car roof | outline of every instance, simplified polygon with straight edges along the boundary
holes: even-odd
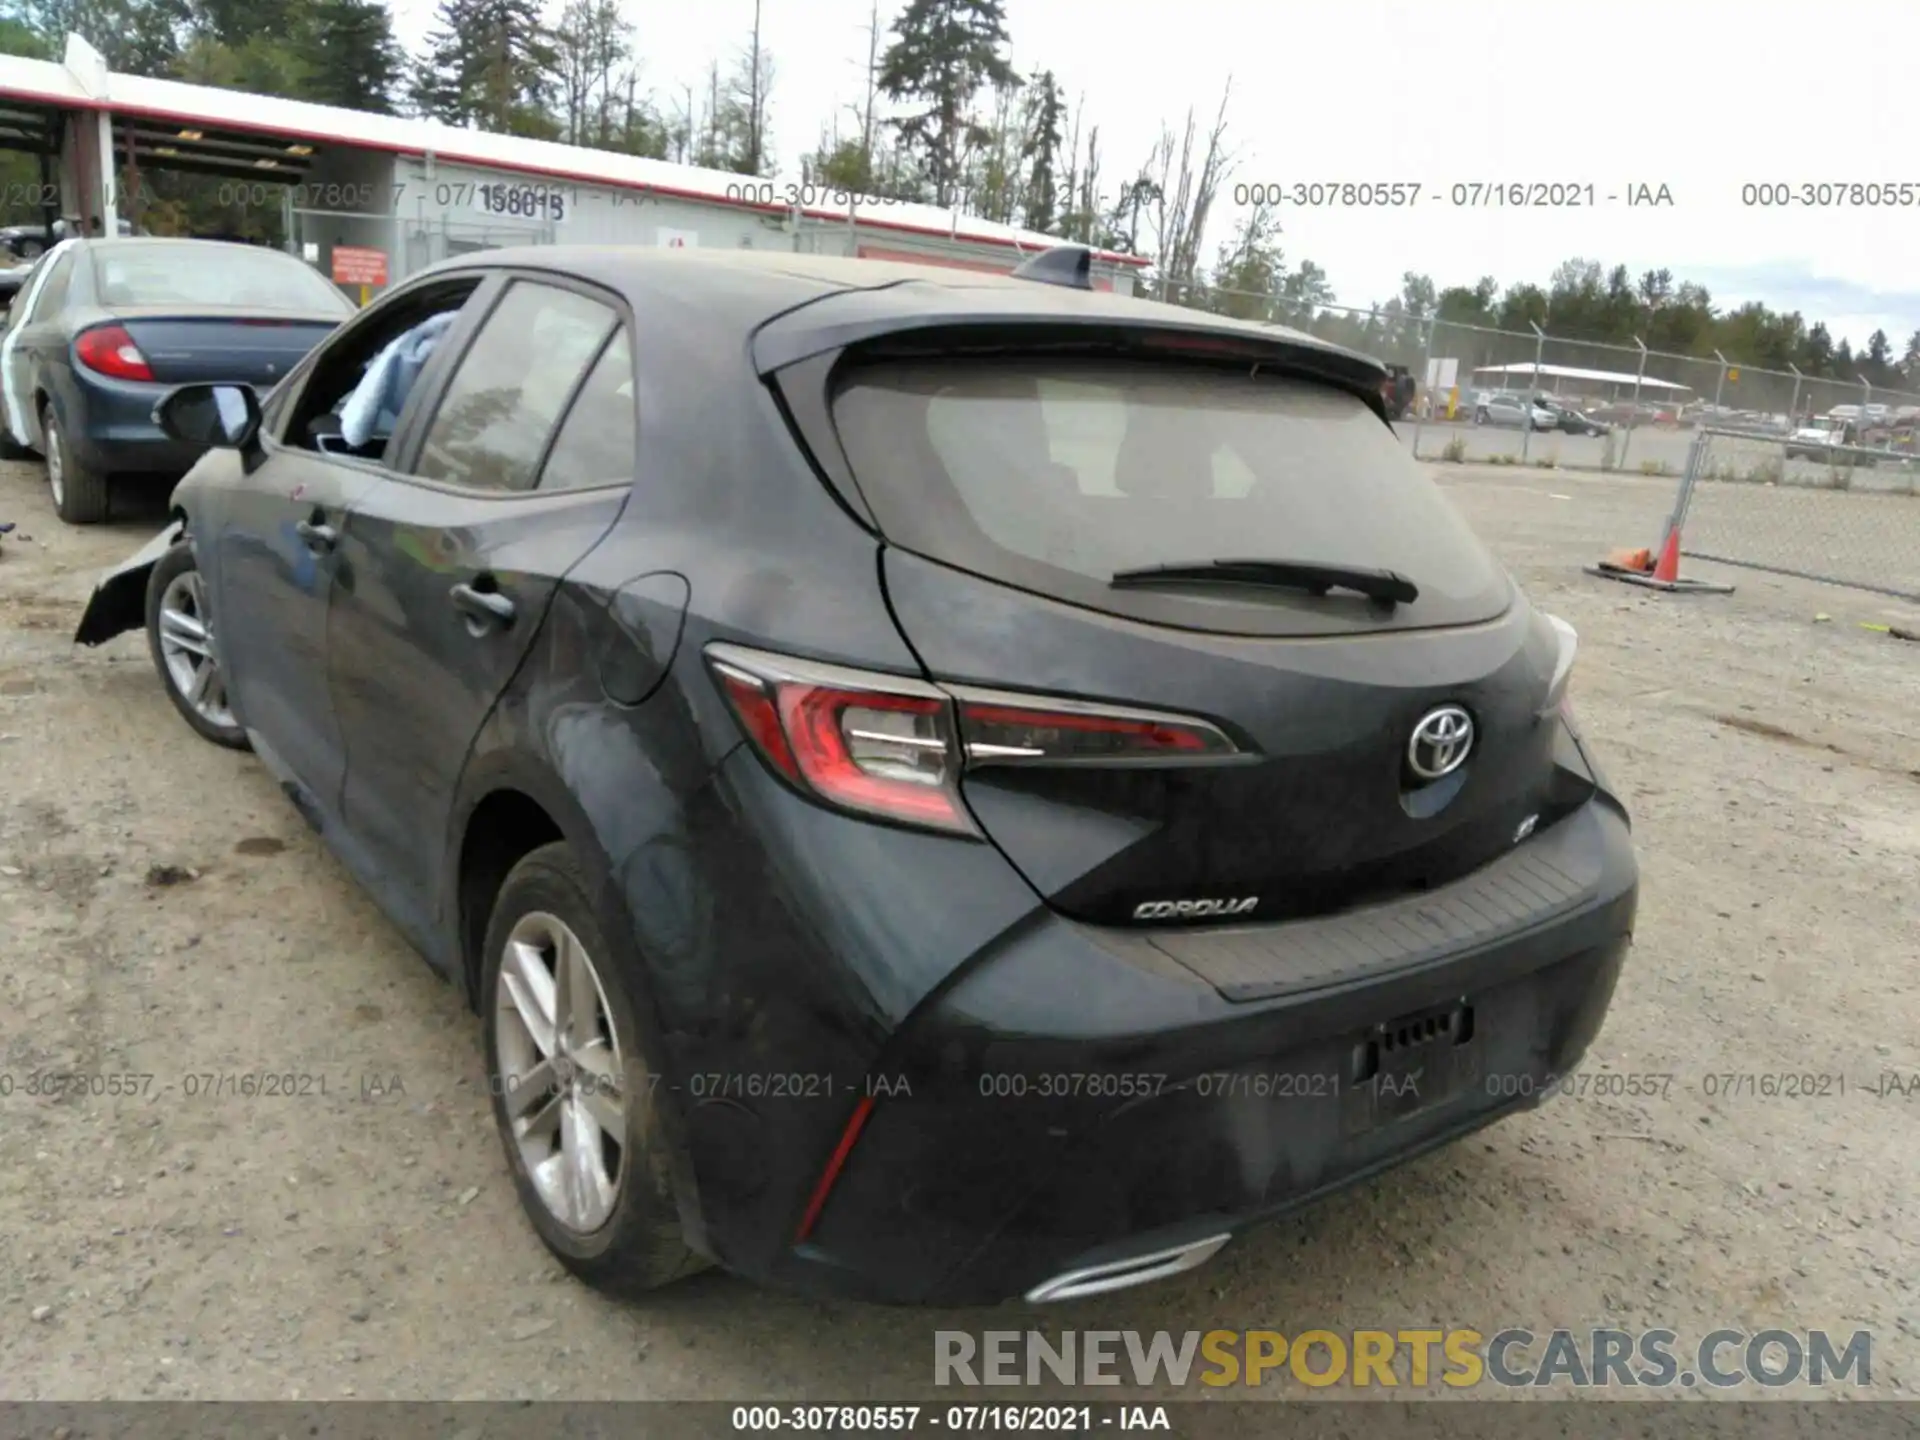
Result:
[[[103,236],[73,236],[76,247],[94,251],[118,251],[165,246],[189,245],[207,250],[241,251],[251,253],[271,253],[302,264],[296,257],[273,246],[185,237],[161,236]]]
[[[430,267],[426,274],[477,268],[521,268],[573,275],[631,296],[664,289],[681,299],[712,300],[715,316],[750,332],[828,298],[841,297],[833,307],[819,306],[805,325],[784,327],[777,360],[784,362],[867,334],[941,323],[1072,323],[1167,328],[1237,337],[1322,358],[1352,379],[1377,381],[1386,371],[1379,360],[1286,327],[1241,320],[1136,297],[1076,289],[967,268],[785,252],[606,245],[548,245],[500,249],[456,257]]]

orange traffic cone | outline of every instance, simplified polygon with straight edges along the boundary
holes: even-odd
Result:
[[[1679,527],[1675,526],[1668,531],[1658,561],[1653,571],[1653,577],[1658,583],[1670,585],[1677,583],[1679,579],[1680,539]]]
[[[1665,592],[1728,594],[1733,592],[1733,586],[1715,582],[1680,579],[1681,533],[1678,523],[1668,529],[1661,544],[1657,560],[1650,550],[1617,550],[1598,563],[1583,567],[1586,574]]]

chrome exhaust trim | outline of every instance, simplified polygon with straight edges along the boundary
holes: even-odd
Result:
[[[1094,1296],[1137,1286],[1192,1270],[1207,1262],[1227,1244],[1232,1235],[1224,1233],[1195,1242],[1135,1257],[1072,1270],[1045,1281],[1028,1292],[1024,1299],[1031,1303],[1045,1303]]]

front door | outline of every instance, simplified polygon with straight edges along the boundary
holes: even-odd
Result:
[[[508,287],[403,441],[402,470],[360,498],[348,520],[340,551],[347,578],[335,600],[329,629],[330,687],[348,745],[342,816],[379,899],[405,928],[429,932],[454,793],[472,742],[530,648],[560,579],[605,535],[625,501],[632,477],[634,427],[630,344],[623,316],[610,296],[521,278]],[[611,438],[621,460],[582,466],[583,447],[604,449]]]
[[[328,686],[328,615],[341,574],[342,544],[351,507],[389,475],[387,449],[409,397],[409,369],[393,364],[391,352],[436,317],[457,315],[480,281],[476,276],[410,299],[398,296],[353,322],[317,350],[307,379],[287,409],[279,435],[263,436],[266,458],[253,474],[220,491],[197,520],[196,553],[213,587],[215,633],[233,705],[262,757],[283,779],[298,782],[295,798],[324,824],[337,807],[345,771],[345,747]]]
[[[216,637],[233,707],[271,768],[283,770],[324,807],[336,799],[344,769],[344,752],[326,684],[327,615],[337,572],[337,543],[349,506],[379,480],[378,466],[367,461],[277,448],[246,484],[222,493],[217,529],[193,537],[200,562],[215,582]]]

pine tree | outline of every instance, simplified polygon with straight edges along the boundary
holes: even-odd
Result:
[[[310,67],[301,98],[365,112],[392,114],[405,58],[393,34],[390,14],[381,0],[315,0],[304,14],[302,46]]]
[[[302,17],[287,0],[191,0],[191,24],[196,34],[238,50],[257,37],[288,39]]]
[[[1025,156],[1028,168],[1023,220],[1026,228],[1044,233],[1055,233],[1064,208],[1059,174],[1067,113],[1065,96],[1052,71],[1044,71],[1035,79],[1028,94],[1029,118]]]
[[[534,0],[441,0],[426,54],[416,67],[411,87],[414,104],[424,114],[444,122],[506,133],[555,134],[558,129],[548,112],[558,58]]]
[[[1008,41],[1002,0],[911,0],[892,27],[896,38],[882,59],[877,86],[892,102],[920,107],[893,120],[905,148],[921,163],[931,183],[935,204],[954,206],[961,190],[967,146],[982,137],[982,129],[971,111],[975,98],[985,86],[1006,89],[1021,83],[1004,54]]]

